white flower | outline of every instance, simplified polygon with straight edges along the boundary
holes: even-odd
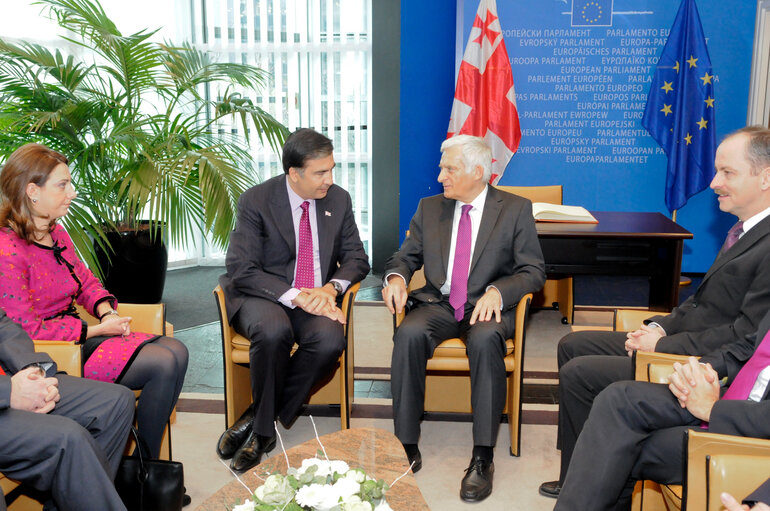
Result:
[[[372,511],[372,506],[369,502],[363,501],[357,495],[350,498],[350,499],[342,503],[340,506],[341,511]]]
[[[288,479],[279,474],[273,474],[266,479],[264,484],[255,491],[256,498],[263,503],[270,505],[274,505],[281,506],[291,500],[294,496],[294,490],[289,483]]]
[[[247,499],[244,503],[234,506],[231,511],[254,511],[256,506],[255,502],[249,499]]]
[[[344,477],[355,481],[358,483],[363,483],[367,478],[366,473],[361,469],[353,469],[346,472]]]
[[[387,503],[384,498],[380,500],[380,502],[374,507],[374,511],[392,511],[391,507]]]
[[[325,477],[331,473],[330,468],[330,462],[316,458],[309,458],[304,460],[303,459],[301,466],[298,471],[300,475],[305,473],[310,467],[315,466],[316,468],[315,475]]]
[[[331,460],[330,463],[330,467],[331,473],[337,473],[341,475],[349,471],[349,467],[347,463],[343,461],[339,460]]]
[[[335,493],[345,502],[352,496],[356,494],[360,491],[360,484],[354,480],[343,477],[338,480],[333,484],[332,488]]]
[[[328,496],[332,494],[331,485],[311,484],[300,488],[295,495],[296,502],[301,506],[306,507],[315,508],[325,500]]]

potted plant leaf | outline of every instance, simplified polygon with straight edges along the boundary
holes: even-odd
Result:
[[[62,47],[83,47],[79,57],[29,42],[16,42],[0,39],[0,160],[4,159],[19,146],[28,142],[43,143],[67,156],[78,196],[63,221],[79,252],[94,271],[104,277],[106,287],[125,301],[160,301],[166,262],[164,241],[184,246],[196,230],[209,234],[215,245],[225,247],[234,224],[237,199],[256,179],[248,147],[251,128],[261,143],[277,151],[288,133],[285,127],[245,96],[257,93],[266,80],[266,73],[253,65],[220,63],[186,43],[178,45],[150,41],[157,30],[145,30],[123,36],[96,0],[41,0],[36,2],[65,30]],[[160,246],[163,268],[152,271],[139,261],[139,273],[122,279],[145,290],[160,279],[160,291],[149,292],[145,299],[129,296],[118,288],[114,267],[120,256],[136,256],[123,242],[133,237],[143,246]],[[244,137],[222,132],[218,124],[225,116],[239,116]],[[214,100],[208,97],[214,89],[223,91]]]

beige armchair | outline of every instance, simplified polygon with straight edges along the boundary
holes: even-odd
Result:
[[[249,339],[235,332],[228,320],[223,291],[219,285],[213,291],[219,312],[223,349],[225,397],[225,428],[230,427],[250,404],[252,399],[249,369]],[[342,308],[347,320],[344,330],[347,346],[341,355],[336,370],[312,390],[308,404],[323,404],[340,405],[341,429],[348,429],[354,393],[354,371],[353,304],[361,283],[357,283],[349,287],[343,298]]]
[[[533,294],[532,306],[537,307],[546,307],[555,306],[563,315],[562,322],[567,324],[572,322],[574,305],[573,298],[573,279],[570,275],[562,277],[547,279],[543,289]],[[533,202],[544,202],[554,204],[562,204],[563,200],[562,185],[550,185],[548,186],[497,186],[501,190],[521,196]]]
[[[460,338],[452,338],[444,341],[437,347],[427,363],[425,406],[425,411],[442,412],[471,413],[469,366],[465,345]],[[513,338],[506,341],[506,355],[504,359],[507,375],[507,395],[504,413],[508,414],[510,445],[510,454],[518,457],[520,453],[521,406],[521,395],[525,333],[529,307],[532,297],[531,292],[521,298],[516,309],[515,330]],[[409,285],[409,291],[421,287],[425,284],[423,269],[414,273]],[[398,327],[406,314],[402,313],[394,316],[394,327]]]

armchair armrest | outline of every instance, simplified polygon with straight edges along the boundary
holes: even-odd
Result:
[[[668,383],[667,377],[673,372],[673,367],[674,362],[685,363],[689,357],[684,355],[679,355],[655,352],[647,352],[635,351],[635,366],[634,368],[635,380],[640,381],[646,381],[656,383]]]
[[[121,303],[118,306],[119,313],[123,316],[128,316],[132,317],[131,328],[132,331],[171,336],[173,335],[173,325],[165,321],[165,306],[163,303],[157,304],[143,304]],[[79,305],[76,305],[77,313],[90,325],[95,325],[99,324],[98,319],[94,317],[87,311]]]
[[[684,492],[687,509],[721,510],[720,494],[725,491],[729,492],[739,501],[747,496],[768,478],[767,468],[770,461],[770,440],[717,434],[694,430],[688,430],[687,435],[687,463],[686,486]]]
[[[657,315],[665,315],[665,313],[655,312],[649,310],[627,309],[616,309],[614,315],[614,331],[630,331],[637,330],[644,320]]]
[[[64,341],[34,340],[34,348],[36,352],[45,352],[56,362],[58,369],[72,376],[82,376],[82,361],[81,346],[72,342]]]

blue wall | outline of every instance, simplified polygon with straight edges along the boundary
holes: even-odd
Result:
[[[401,67],[399,175],[400,180],[399,229],[402,240],[419,201],[423,197],[440,193],[442,189],[437,181],[440,146],[445,138],[454,94],[455,72],[456,18],[456,3],[445,0],[401,0]]]
[[[478,4],[478,0],[460,0],[456,2],[402,0],[400,167],[400,229],[404,232],[420,198],[440,192],[441,188],[436,181],[440,142],[445,138],[454,89],[455,68],[462,54]],[[582,205],[592,210],[655,211],[668,215],[664,202],[665,171],[666,163],[665,155],[651,155],[644,165],[576,165],[520,152],[512,160],[500,184],[508,185],[564,184],[565,203]],[[745,125],[756,7],[755,2],[731,2],[728,16],[722,0],[697,0],[714,70],[719,79],[715,86],[717,138]],[[677,221],[696,236],[686,244],[682,271],[705,272],[711,264],[734,217],[719,212],[713,192],[706,190],[691,199],[678,213]],[[510,2],[498,0],[498,12],[503,29],[510,31],[520,28],[570,28],[569,17],[560,14],[570,8],[571,0],[545,0],[541,2]],[[679,0],[615,0],[613,12],[647,9],[655,14],[641,21],[636,17],[632,23],[670,28],[679,5]],[[513,65],[513,72],[518,96],[527,90],[527,76],[538,68]],[[505,42],[511,59],[524,52],[517,39],[509,32]],[[615,17],[614,27],[623,27],[623,17]],[[654,147],[652,138],[640,142]],[[526,135],[522,140],[522,147],[529,143]],[[527,102],[521,102],[520,111],[527,107]],[[527,121],[522,118],[522,128],[527,128]],[[650,84],[644,84],[645,97]],[[546,74],[551,67],[538,71]],[[605,33],[606,29],[590,28]]]

